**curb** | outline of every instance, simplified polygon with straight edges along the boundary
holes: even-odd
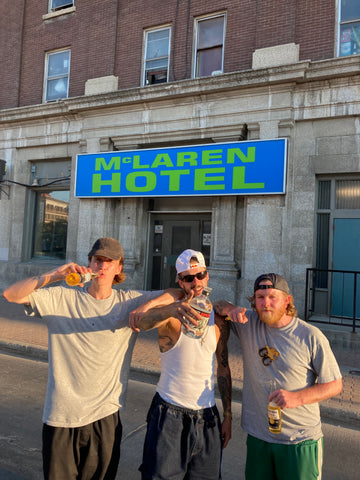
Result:
[[[10,353],[24,356],[43,361],[48,361],[48,349],[43,347],[31,345],[32,344],[17,344],[0,340],[0,351],[6,353]]]
[[[0,340],[0,352],[27,357],[37,360],[47,362],[48,358],[48,352],[47,348],[28,344],[17,344]],[[326,420],[331,423],[354,427],[354,422],[360,422],[360,412],[352,411],[320,404],[321,419]],[[138,363],[131,365],[129,378],[131,379],[156,385],[160,376],[160,372],[157,368],[145,367]],[[242,390],[243,382],[238,380],[233,380],[232,391],[232,398],[234,402],[242,402]],[[216,384],[215,386],[215,394],[217,398],[221,398]]]

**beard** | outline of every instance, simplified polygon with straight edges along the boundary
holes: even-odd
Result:
[[[275,310],[271,309],[261,309],[256,307],[256,311],[261,321],[269,326],[277,324],[286,314],[286,307],[284,304],[284,306]]]

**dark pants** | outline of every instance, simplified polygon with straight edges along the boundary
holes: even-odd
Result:
[[[157,393],[152,402],[147,419],[148,426],[144,445],[143,462],[140,468],[143,480],[157,479],[188,480],[217,480],[221,478],[220,470],[222,450],[221,439],[221,421],[216,406],[197,411],[179,407],[166,402]]]
[[[119,412],[84,426],[73,428],[52,427],[45,424],[43,426],[43,471],[45,480],[115,480],[120,456],[120,448],[122,429]]]

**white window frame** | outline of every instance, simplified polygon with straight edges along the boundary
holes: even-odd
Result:
[[[74,6],[74,4],[75,0],[64,0],[60,2],[62,4],[58,5],[54,5],[55,2],[60,0],[49,0],[49,12],[54,12],[63,9],[69,8]]]
[[[165,30],[169,31],[168,51],[167,56],[167,63],[166,70],[167,68],[166,77],[166,82],[161,82],[166,84],[169,80],[169,68],[170,62],[171,40],[171,27],[168,25],[165,26],[144,30],[143,57],[143,62],[141,82],[141,86],[152,85],[147,82],[147,72],[151,69],[147,69],[146,64],[148,60],[147,58],[148,42],[148,38],[149,34]],[[165,56],[160,58],[166,58]]]
[[[43,93],[43,101],[48,102],[55,101],[61,98],[68,98],[69,92],[70,69],[71,63],[71,51],[68,47],[64,49],[61,49],[49,52],[46,53],[45,62],[44,82]],[[68,71],[65,73],[60,75],[49,77],[48,72],[49,64],[49,60],[52,55],[60,54],[65,52],[69,52],[68,64],[69,62]],[[48,80],[54,80],[66,77],[67,81],[66,95],[55,99],[47,99],[47,94]]]
[[[212,72],[212,75],[216,75],[224,73],[224,57],[225,47],[226,25],[226,12],[220,12],[210,16],[209,15],[196,18],[194,21],[194,49],[192,75],[193,78],[202,78],[197,74],[198,58],[198,40],[199,24],[205,21],[215,19],[213,18],[223,17],[223,29],[222,50],[222,54],[221,69],[216,71]]]
[[[360,43],[357,50],[355,53],[343,53],[342,50],[342,40],[341,27],[345,25],[350,25],[356,23],[360,24],[360,12],[358,18],[356,18],[349,20],[341,21],[342,15],[342,0],[338,0],[338,21],[337,40],[338,38],[337,45],[337,56],[341,57],[354,55],[355,54],[360,54]],[[355,1],[360,1],[358,0],[352,0]]]

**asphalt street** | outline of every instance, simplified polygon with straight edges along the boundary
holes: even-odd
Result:
[[[41,416],[47,376],[47,362],[6,354],[0,354],[0,366],[1,370],[0,385],[1,396],[0,409],[0,480],[38,480],[42,479],[41,460]],[[142,446],[146,427],[145,423],[146,413],[155,389],[154,384],[132,379],[130,381],[126,408],[121,415],[124,428],[121,458],[117,480],[140,480],[140,475],[137,469],[141,460]],[[341,424],[341,418],[338,422],[324,423],[324,443],[325,451],[323,480],[358,480],[360,465],[358,451],[360,443],[360,425]],[[228,447],[224,450],[222,468],[223,480],[243,480],[245,460],[245,435],[240,426],[241,404],[234,401],[233,437]]]

